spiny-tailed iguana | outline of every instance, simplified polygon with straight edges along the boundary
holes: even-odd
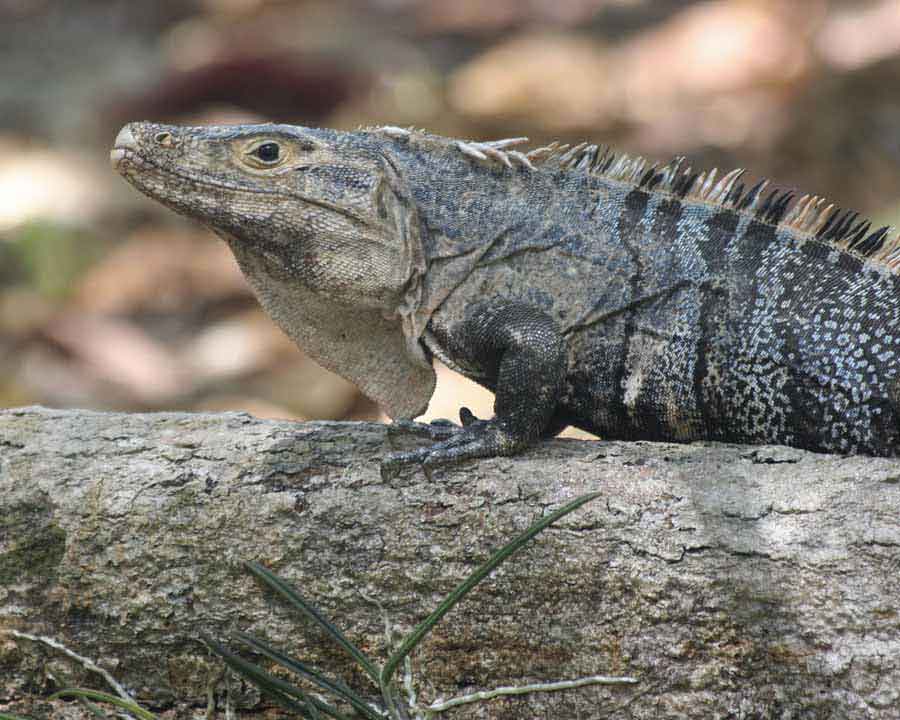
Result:
[[[495,392],[495,418],[479,421],[463,407],[462,426],[431,425],[432,446],[387,457],[382,468],[389,473],[408,463],[439,465],[475,457],[512,454],[572,424],[607,438],[785,444],[818,451],[900,455],[900,241],[818,198],[743,184],[742,171],[695,173],[679,159],[661,167],[586,144],[515,151],[524,138],[485,142],[460,141],[392,126],[346,132],[281,125],[183,127],[134,122],[119,132],[111,157],[119,172],[142,192],[214,229],[227,242],[265,309],[296,343],[320,363],[354,382],[395,420],[421,415],[434,389],[433,356]]]

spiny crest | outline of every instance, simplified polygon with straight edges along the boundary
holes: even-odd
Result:
[[[664,166],[650,165],[641,157],[616,156],[609,150],[586,157],[589,146],[580,159],[567,159],[565,155],[560,156],[559,163],[562,169],[585,167],[591,172],[613,180],[630,183],[638,187],[672,194],[684,199],[707,203],[752,215],[761,222],[796,231],[833,245],[869,261],[883,265],[893,272],[900,272],[900,236],[891,236],[891,228],[887,226],[872,230],[871,223],[856,212],[843,210],[815,195],[804,195],[798,199],[794,190],[776,188],[765,194],[770,181],[763,179],[747,190],[741,179],[746,171],[737,168],[718,179],[718,170],[696,173],[690,167],[684,168],[685,158],[677,158]]]
[[[745,171],[738,168],[718,178],[717,168],[706,172],[695,172],[690,166],[685,167],[685,158],[679,157],[664,165],[652,164],[642,157],[615,153],[609,148],[586,143],[571,146],[555,143],[516,156],[522,156],[528,167],[555,165],[563,171],[582,171],[616,181],[632,184],[640,188],[671,194],[681,198],[715,205],[754,215],[760,221],[811,236],[875,263],[883,265],[893,272],[900,272],[900,236],[891,235],[891,228],[887,226],[872,230],[871,223],[852,211],[842,210],[819,196],[804,195],[797,200],[795,191],[775,188],[765,195],[770,181],[763,179],[747,190],[741,179]],[[485,143],[458,143],[461,151],[480,161],[497,159],[491,155],[482,157],[472,152],[472,146],[482,147]],[[524,137],[487,144],[501,151],[508,146],[525,142]]]
[[[858,213],[841,209],[818,196],[804,195],[797,200],[795,191],[776,188],[765,194],[770,182],[764,179],[747,189],[741,179],[746,171],[737,168],[719,178],[717,169],[696,173],[681,156],[664,165],[651,164],[643,157],[616,153],[608,147],[583,142],[573,146],[557,142],[525,152],[510,149],[529,141],[526,137],[477,142],[445,139],[416,130],[389,126],[365,130],[379,132],[396,139],[423,136],[452,145],[461,153],[475,162],[493,167],[500,165],[513,170],[517,166],[531,172],[540,167],[555,167],[563,171],[579,171],[648,190],[670,194],[685,200],[712,204],[754,216],[759,221],[810,236],[858,256],[869,262],[880,264],[895,273],[900,272],[900,236],[891,234],[891,228],[886,226],[872,231],[870,222],[859,217]]]
[[[441,144],[451,143],[458,151],[477,162],[491,166],[499,164],[511,169],[515,166],[521,166],[531,170],[536,170],[534,166],[527,155],[523,153],[509,148],[528,142],[528,137],[511,138],[492,141],[468,141],[450,140],[438,136],[434,136],[414,128],[403,128],[395,126],[359,128],[363,132],[376,132],[394,139],[407,139],[415,135],[418,139],[427,138]]]

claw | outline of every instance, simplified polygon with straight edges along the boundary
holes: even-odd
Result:
[[[383,481],[389,481],[397,478],[406,466],[423,464],[430,453],[430,448],[426,447],[412,451],[392,453],[386,456],[382,461],[380,467],[381,477]]]
[[[440,440],[429,446],[406,452],[391,453],[381,462],[381,476],[384,481],[389,481],[399,476],[404,467],[413,466],[421,468],[430,481],[433,469],[453,465],[475,458],[514,454],[527,446],[527,442],[511,434],[494,420],[480,420],[467,408],[461,408],[460,415],[461,427],[445,421],[438,421],[431,424],[411,423],[404,421],[397,423],[401,430],[413,429],[416,434],[429,436]]]

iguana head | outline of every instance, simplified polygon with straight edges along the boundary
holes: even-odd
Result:
[[[226,237],[239,249],[258,253],[270,272],[282,274],[334,298],[344,298],[355,305],[378,306],[390,311],[404,291],[409,274],[404,221],[410,210],[403,204],[400,182],[385,159],[371,146],[353,141],[353,135],[281,125],[252,125],[209,127],[177,127],[146,123],[130,123],[118,134],[112,154],[117,170],[139,190],[181,213],[196,218]]]
[[[375,144],[363,135],[280,125],[184,127],[132,122],[120,131],[110,157],[115,168],[139,190],[162,203],[211,227],[229,243],[242,269],[268,312],[303,349],[321,364],[356,383],[394,418],[422,413],[434,387],[434,373],[411,326],[424,265],[416,211],[394,166]]]

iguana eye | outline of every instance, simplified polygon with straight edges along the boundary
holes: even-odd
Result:
[[[165,147],[173,147],[175,143],[171,132],[165,131],[161,131],[154,136],[154,140],[156,143]]]
[[[273,142],[266,142],[255,149],[253,153],[258,159],[265,163],[273,163],[277,162],[280,156],[280,149],[278,144]]]

